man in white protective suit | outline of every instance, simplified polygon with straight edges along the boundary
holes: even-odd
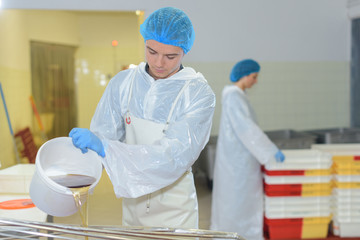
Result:
[[[255,115],[246,95],[245,90],[252,87],[257,81],[258,74],[260,70],[260,65],[255,61],[248,58],[237,63],[233,68],[230,75],[230,80],[235,83],[224,87],[222,94],[222,109],[215,161],[213,184],[212,201],[211,230],[234,232],[248,240],[259,240],[263,239],[263,189],[261,168],[261,164],[264,164],[275,157],[277,162],[283,162],[285,157],[282,153],[269,139],[257,125]]]
[[[123,199],[123,226],[145,226],[183,228],[198,228],[198,205],[193,176],[191,168],[209,139],[215,105],[215,95],[202,74],[189,67],[183,67],[182,59],[192,47],[195,35],[191,21],[182,10],[171,7],[165,7],[157,10],[150,15],[140,27],[140,31],[145,41],[145,53],[146,63],[141,63],[135,68],[119,72],[109,83],[98,105],[90,125],[90,130],[82,128],[73,128],[69,134],[75,146],[86,152],[90,149],[96,152],[103,157],[103,165],[113,185],[116,196]]]

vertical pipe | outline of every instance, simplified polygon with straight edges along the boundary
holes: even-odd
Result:
[[[360,89],[360,19],[353,19],[351,25],[352,30],[351,51],[351,91],[351,127],[360,128],[360,107],[359,109],[360,102],[360,93],[359,95]]]
[[[10,132],[12,137],[14,149],[17,162],[17,163],[21,163],[16,143],[15,138],[11,124],[10,119],[7,108],[4,94],[2,89],[2,85],[0,81],[0,91],[3,103],[3,104],[5,111],[7,119]]]

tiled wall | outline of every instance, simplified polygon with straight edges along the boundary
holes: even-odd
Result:
[[[248,90],[248,95],[251,103],[255,110],[260,127],[265,130],[293,129],[300,130],[339,127],[349,127],[350,121],[350,66],[348,62],[260,62],[262,68],[258,79],[258,83]],[[221,91],[225,85],[230,84],[229,77],[231,69],[235,63],[194,63],[190,62],[185,65],[194,67],[197,71],[202,72],[215,92],[217,98],[217,102],[213,124],[212,135],[218,134],[221,109]]]

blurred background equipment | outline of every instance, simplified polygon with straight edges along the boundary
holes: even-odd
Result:
[[[331,128],[327,129],[318,129],[310,130],[306,131],[306,132],[316,136],[316,143],[328,144],[337,143],[360,143],[360,129],[358,128]]]
[[[310,149],[312,144],[314,144],[316,139],[316,136],[302,131],[297,131],[290,129],[283,129],[285,130],[265,131],[265,133],[274,144],[280,149]]]
[[[75,62],[74,58],[76,47],[56,44],[51,44],[42,42],[30,41],[31,53],[31,69],[32,95],[37,105],[37,109],[40,115],[47,115],[52,117],[47,118],[43,118],[44,122],[47,127],[47,131],[46,134],[50,139],[56,137],[67,136],[71,129],[76,126],[77,118],[77,108],[75,90],[75,83],[74,79],[75,73]]]
[[[34,99],[33,96],[30,96],[29,98],[33,111],[34,114],[36,119],[41,133],[43,143],[44,142],[46,142],[48,140],[46,134],[45,129],[43,124],[39,113]]]
[[[205,175],[207,183],[208,188],[212,190],[213,182],[213,178],[214,168],[216,153],[217,140],[218,136],[210,136],[209,141],[204,148],[200,155],[198,159],[195,163],[193,168],[195,173]]]
[[[27,162],[30,163],[35,163],[35,160],[38,148],[35,144],[32,133],[31,132],[29,127],[27,127],[19,131],[14,135],[16,140],[17,146],[18,151],[20,152],[21,156],[27,158]]]

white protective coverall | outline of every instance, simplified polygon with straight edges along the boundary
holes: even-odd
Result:
[[[216,155],[213,184],[211,225],[211,229],[221,231],[236,232],[241,236],[248,240],[258,240],[263,239],[263,187],[262,180],[261,165],[272,159],[278,150],[276,146],[272,143],[259,127],[256,123],[254,111],[250,105],[245,92],[237,86],[232,85],[225,87],[222,93],[222,109]]]
[[[191,68],[186,67],[168,78],[155,80],[145,71],[146,63],[141,63],[138,67],[119,72],[109,83],[99,103],[92,119],[90,129],[101,139],[104,146],[106,155],[103,160],[103,164],[113,185],[116,196],[126,199],[143,197],[150,194],[156,196],[160,193],[166,195],[168,186],[177,182],[191,171],[191,167],[208,141],[210,133],[215,103],[215,95],[202,74],[196,72]],[[151,144],[127,144],[123,142],[127,139],[125,127],[128,110],[134,118],[158,124],[166,125],[167,119],[171,115],[162,137]],[[146,221],[142,221],[141,216],[126,222],[130,222],[159,227],[197,227],[197,224],[189,226],[183,215],[178,214],[177,219],[165,220],[166,216],[161,219],[157,220],[156,215],[157,207],[150,202],[143,205],[144,215],[150,205],[150,215]],[[185,190],[183,198],[195,200],[195,210],[197,215],[197,199],[194,184],[192,184],[192,190]],[[177,195],[174,202],[162,205],[182,209],[182,200]],[[172,104],[176,102],[172,113],[170,115]],[[161,214],[166,214],[166,209],[162,209]],[[180,94],[185,84],[188,84]],[[192,173],[190,179],[193,183]]]

